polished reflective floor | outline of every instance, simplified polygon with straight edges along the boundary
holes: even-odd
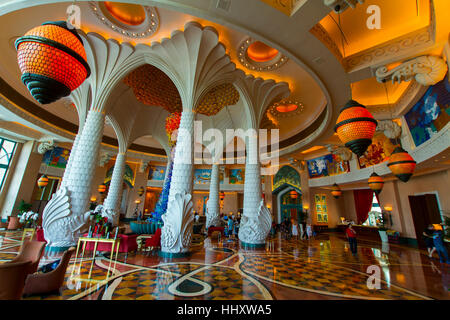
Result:
[[[59,294],[26,297],[25,299],[77,300],[82,299],[124,300],[227,299],[263,300],[268,299],[365,299],[412,300],[449,299],[450,275],[450,265],[440,263],[437,256],[430,260],[426,252],[400,245],[378,243],[359,239],[357,256],[352,256],[345,237],[336,233],[318,235],[313,240],[283,240],[279,234],[268,241],[264,250],[243,250],[236,239],[195,239],[189,258],[167,259],[159,257],[156,251],[119,254],[118,259],[111,264],[107,254],[98,253],[94,260],[91,278],[88,277],[92,261],[92,253],[86,252],[83,258],[72,259],[67,270],[65,283]],[[18,253],[21,244],[22,232],[0,231],[0,263],[10,260]],[[40,264],[46,264],[59,257],[45,255]],[[376,274],[382,278],[377,283]]]

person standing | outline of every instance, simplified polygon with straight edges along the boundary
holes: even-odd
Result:
[[[353,229],[352,224],[349,224],[347,229],[346,230],[346,234],[349,242],[350,248],[351,251],[354,256],[357,254],[357,246],[356,231]]]
[[[271,229],[271,236],[274,237],[276,236],[276,230],[277,226],[275,221],[273,219]]]
[[[293,218],[292,221],[292,236],[295,237],[296,240],[298,240],[299,233],[298,231],[298,227],[297,220],[296,222]]]
[[[229,237],[231,236],[233,232],[233,228],[234,222],[231,216],[228,218],[227,229],[227,236]]]
[[[434,232],[434,227],[431,225],[430,225],[424,230],[423,235],[424,239],[427,249],[429,257],[430,258],[432,258],[433,253],[436,249],[435,245],[434,244],[433,234]]]

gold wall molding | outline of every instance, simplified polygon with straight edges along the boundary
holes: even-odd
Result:
[[[323,26],[319,22],[309,31],[318,39],[330,50],[348,73],[358,71],[370,67],[384,64],[399,60],[399,58],[407,58],[416,52],[434,46],[436,37],[436,23],[434,6],[432,0],[430,0],[430,22],[428,26],[418,30],[409,33],[368,49],[343,58],[340,48],[336,40],[332,38]]]

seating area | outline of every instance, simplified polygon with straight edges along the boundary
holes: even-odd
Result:
[[[119,247],[118,252],[125,253],[127,258],[129,252],[136,252],[137,248],[138,248],[136,240],[138,236],[137,234],[118,234],[119,243]],[[98,243],[96,250],[100,252],[111,252],[112,244],[108,243]],[[95,243],[88,242],[85,248],[88,252],[94,250]],[[97,234],[93,234],[91,238],[97,238]],[[87,232],[86,234],[83,234],[84,238],[88,236]]]
[[[57,267],[53,270],[49,272],[45,273],[35,273],[29,274],[26,278],[23,293],[24,296],[49,294],[49,293],[56,292],[61,288],[65,279],[66,271],[71,257],[75,250],[73,246],[63,253],[63,254]]]

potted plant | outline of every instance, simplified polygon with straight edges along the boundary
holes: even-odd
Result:
[[[18,209],[19,213],[20,214],[16,215],[20,217],[23,213],[30,211],[31,207],[32,209],[32,204],[26,202],[22,199],[20,203],[19,204]]]

